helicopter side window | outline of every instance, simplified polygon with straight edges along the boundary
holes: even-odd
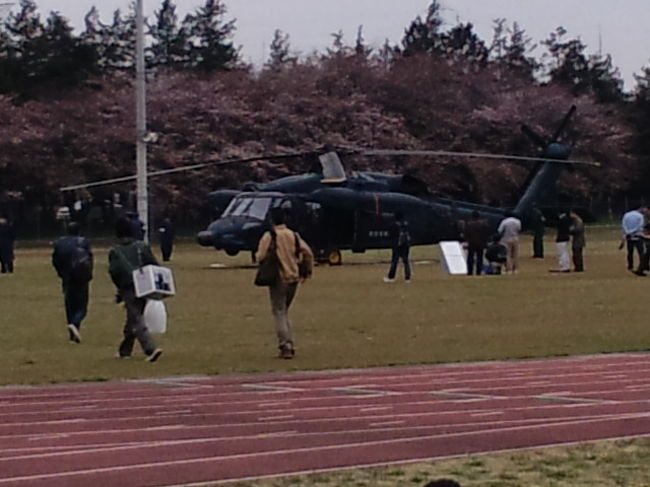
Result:
[[[224,212],[224,216],[249,216],[260,220],[264,220],[269,207],[271,203],[271,198],[235,198]]]
[[[254,198],[249,205],[246,210],[247,215],[260,220],[264,220],[271,204],[271,198]]]

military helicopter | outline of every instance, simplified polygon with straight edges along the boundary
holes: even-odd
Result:
[[[568,160],[572,149],[558,140],[576,109],[573,105],[550,138],[546,139],[523,124],[521,130],[543,149],[540,157],[532,157],[435,151],[372,150],[348,148],[324,148],[318,156],[321,170],[283,178],[261,184],[247,183],[239,190],[220,190],[209,194],[209,202],[221,215],[197,236],[198,244],[224,250],[230,256],[242,251],[254,251],[263,232],[269,228],[269,209],[280,205],[289,209],[289,225],[303,236],[315,251],[317,259],[336,265],[341,263],[341,250],[363,252],[369,249],[391,248],[392,243],[391,230],[396,212],[400,212],[408,221],[413,245],[431,244],[459,237],[459,221],[469,219],[475,210],[495,229],[508,211],[512,211],[526,222],[531,210],[555,184],[563,165],[585,163]],[[444,155],[521,160],[537,163],[516,206],[512,208],[500,208],[432,196],[424,182],[411,175],[395,175],[367,172],[346,174],[340,159],[340,154],[369,156],[384,155]]]
[[[217,165],[316,156],[319,166],[306,173],[281,178],[265,183],[246,183],[239,189],[223,189],[208,194],[208,203],[218,217],[196,236],[199,244],[221,250],[232,256],[242,251],[254,251],[263,232],[269,228],[269,209],[280,205],[289,209],[289,224],[302,235],[313,248],[319,260],[335,265],[341,264],[341,249],[360,253],[370,249],[390,248],[393,242],[390,233],[396,212],[401,212],[408,221],[413,245],[433,244],[443,240],[458,238],[458,221],[467,220],[475,210],[495,229],[506,213],[511,210],[525,221],[531,209],[553,188],[563,166],[578,164],[599,164],[568,160],[572,149],[558,139],[577,108],[572,106],[550,138],[544,138],[523,124],[521,130],[543,150],[538,157],[426,150],[395,150],[340,147],[325,147],[308,152],[262,155],[248,158],[202,163],[165,170],[149,172],[149,176],[158,176]],[[430,193],[425,183],[415,176],[372,172],[354,172],[347,175],[340,158],[350,156],[447,156],[488,159],[502,159],[535,164],[519,201],[514,208],[499,208],[440,197]],[[62,191],[126,182],[136,177],[125,177],[65,187]]]

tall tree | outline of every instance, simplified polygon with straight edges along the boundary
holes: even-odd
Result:
[[[189,60],[189,49],[187,32],[179,26],[178,18],[176,14],[176,7],[172,0],[163,0],[160,10],[155,12],[155,24],[150,26],[148,31],[153,41],[151,45],[148,49],[149,57],[149,63],[156,66],[177,67],[183,67]]]
[[[585,54],[586,46],[578,39],[565,39],[566,30],[559,26],[543,44],[547,46],[550,57],[550,62],[547,67],[549,76],[551,80],[571,87],[574,93],[593,93],[600,102],[612,102],[622,100],[622,88],[623,84],[617,69],[613,67],[610,56],[603,56],[599,54],[589,56]]]
[[[452,57],[465,59],[472,62],[485,63],[488,58],[489,51],[485,44],[474,31],[471,23],[464,24],[460,23],[449,31],[444,39],[444,46],[446,54]]]
[[[184,21],[184,27],[189,34],[190,52],[190,61],[192,66],[203,71],[228,70],[233,68],[239,59],[239,52],[233,45],[231,39],[235,30],[235,20],[224,22],[224,17],[227,12],[226,6],[219,0],[207,0],[203,6],[195,10],[194,14],[188,15]]]
[[[285,34],[280,30],[276,28],[270,47],[269,59],[265,63],[266,68],[272,71],[280,71],[288,66],[295,65],[297,57],[291,55],[289,38],[289,34]]]
[[[357,35],[355,43],[354,51],[356,56],[362,58],[367,59],[372,53],[372,48],[367,45],[363,36],[363,26],[359,25],[357,32]]]
[[[32,0],[21,0],[21,11],[10,17],[6,24],[7,30],[0,60],[0,70],[3,74],[0,78],[0,92],[18,94],[22,97],[30,98],[52,89],[65,88],[78,84],[94,71],[96,66],[96,57],[93,50],[82,44],[78,38],[74,37],[68,21],[55,11],[50,14],[45,24],[42,23]]]
[[[531,38],[527,36],[524,30],[520,28],[517,22],[513,22],[512,27],[506,27],[505,23],[506,19],[498,19],[494,21],[493,40],[489,50],[493,61],[512,70],[517,73],[522,75],[531,80],[533,79],[535,72],[539,68],[539,64],[535,58],[531,54],[536,47]]]
[[[421,16],[417,16],[406,30],[402,41],[403,55],[410,56],[422,53],[444,53],[445,49],[445,35],[441,32],[441,28],[444,22],[441,13],[441,6],[439,0],[433,0],[428,8],[426,17],[422,20]]]
[[[589,89],[589,64],[585,52],[586,46],[580,40],[575,38],[569,39],[564,38],[567,32],[563,27],[558,27],[555,31],[550,34],[549,38],[542,42],[548,49],[546,72],[551,81],[557,82],[571,87],[574,93],[586,93]]]

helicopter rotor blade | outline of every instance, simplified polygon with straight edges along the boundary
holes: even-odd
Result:
[[[495,159],[534,162],[553,162],[561,164],[594,166],[599,167],[602,163],[595,161],[567,160],[539,157],[517,156],[515,155],[465,152],[427,150],[402,150],[372,149],[358,149],[350,151],[359,155],[366,156],[400,156],[405,155],[451,157],[480,158],[487,159]]]
[[[536,132],[528,126],[522,123],[521,127],[521,131],[527,135],[531,140],[537,144],[540,148],[545,149],[548,144],[546,140]]]
[[[555,142],[566,127],[570,119],[577,109],[576,105],[572,105],[556,130],[551,139],[551,142]]]
[[[208,167],[215,166],[252,162],[262,160],[280,160],[306,156],[320,153],[317,151],[302,152],[282,154],[269,154],[244,158],[230,159],[193,164],[167,169],[147,172],[147,177],[153,177],[175,173],[201,169]],[[110,179],[106,179],[87,183],[66,186],[58,189],[62,192],[71,191],[131,181],[136,180],[137,175],[130,175]]]

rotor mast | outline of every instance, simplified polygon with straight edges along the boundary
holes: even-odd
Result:
[[[136,98],[136,165],[137,181],[136,188],[137,210],[139,218],[143,222],[145,231],[144,240],[148,242],[149,229],[148,220],[148,196],[147,173],[147,153],[146,136],[147,132],[146,121],[146,81],[144,47],[144,29],[143,0],[136,0]]]

